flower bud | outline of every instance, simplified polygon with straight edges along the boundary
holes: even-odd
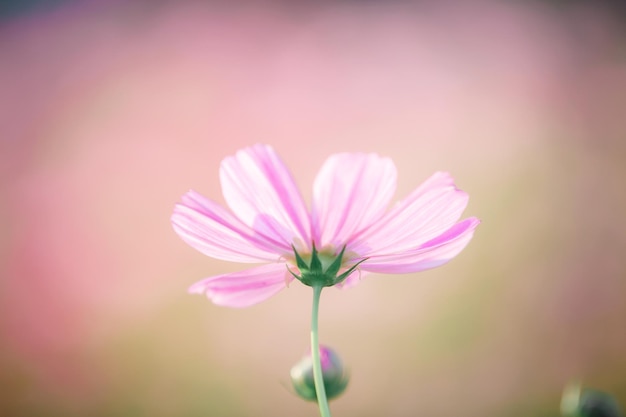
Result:
[[[345,372],[341,361],[338,355],[331,349],[324,346],[320,346],[320,359],[324,384],[327,398],[329,400],[338,396],[344,391],[348,384],[349,378]],[[293,386],[296,392],[302,399],[316,402],[317,398],[314,380],[313,363],[312,355],[310,353],[291,368],[290,374]]]
[[[590,389],[581,389],[580,384],[572,384],[565,388],[561,404],[561,412],[564,417],[624,417],[617,402],[611,395],[603,392]]]

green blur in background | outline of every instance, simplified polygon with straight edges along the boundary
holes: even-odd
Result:
[[[168,222],[175,203],[190,187],[223,204],[217,172],[222,158],[259,141],[274,146],[290,168],[307,199],[318,168],[332,152],[365,151],[392,157],[398,168],[398,200],[437,170],[448,170],[471,199],[465,214],[483,220],[472,242],[455,260],[436,270],[402,276],[369,275],[353,289],[323,291],[320,316],[320,341],[338,351],[352,378],[345,394],[331,403],[333,415],[362,417],[453,416],[557,416],[564,387],[574,380],[613,394],[619,403],[626,404],[626,79],[624,27],[616,10],[594,2],[459,2],[406,4],[378,2],[225,4],[133,2],[69,2],[3,9],[0,38],[0,414],[8,416],[317,416],[317,406],[300,400],[290,388],[289,369],[308,351],[311,290],[297,283],[265,303],[243,310],[216,307],[203,297],[187,295],[187,287],[202,278],[247,267],[209,259],[181,242]]]

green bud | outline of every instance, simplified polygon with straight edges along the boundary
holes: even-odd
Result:
[[[590,389],[581,389],[580,384],[571,384],[565,389],[561,404],[561,412],[564,417],[624,417],[617,402],[611,395],[603,392]]]
[[[327,398],[329,400],[339,396],[344,391],[348,384],[349,378],[344,369],[341,361],[338,355],[331,349],[324,346],[320,346],[320,359],[324,384]],[[312,355],[310,353],[302,359],[296,365],[292,367],[290,372],[293,386],[296,392],[302,399],[316,402],[317,398],[314,380]]]

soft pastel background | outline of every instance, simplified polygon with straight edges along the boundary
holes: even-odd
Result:
[[[466,213],[484,220],[469,247],[451,263],[439,269],[405,276],[370,276],[352,290],[326,290],[321,303],[321,340],[339,350],[353,377],[347,393],[331,405],[336,416],[467,416],[557,416],[561,390],[572,379],[612,393],[626,406],[626,46],[621,13],[606,2],[473,1],[455,2],[269,2],[219,3],[153,1],[101,2],[3,2],[0,24],[0,416],[317,416],[316,405],[302,402],[289,391],[288,371],[307,349],[311,292],[297,283],[263,304],[243,310],[221,308],[185,290],[201,277],[245,267],[206,258],[181,242],[168,221],[177,198],[191,188],[222,202],[217,173],[222,158],[254,142],[270,143],[280,152],[307,196],[316,171],[330,153],[342,151],[371,151],[392,157],[399,170],[398,199],[436,170],[449,170],[472,198]]]

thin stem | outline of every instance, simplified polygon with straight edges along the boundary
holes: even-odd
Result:
[[[311,348],[313,363],[313,370],[316,393],[321,417],[331,417],[325,390],[321,365],[318,335],[318,313],[320,296],[323,286],[313,286],[313,301],[311,327]]]

